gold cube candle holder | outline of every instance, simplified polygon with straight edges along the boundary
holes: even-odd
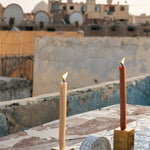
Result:
[[[135,130],[133,129],[129,130],[114,130],[114,150],[134,150],[134,134]]]
[[[59,147],[55,147],[50,150],[76,150],[74,148],[70,147],[61,148],[58,146]]]

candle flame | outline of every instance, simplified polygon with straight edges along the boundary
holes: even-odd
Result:
[[[65,73],[65,74],[60,77],[64,80],[62,81],[65,82],[68,75],[68,72]]]
[[[122,67],[123,65],[124,67],[125,58],[124,56],[120,63]]]

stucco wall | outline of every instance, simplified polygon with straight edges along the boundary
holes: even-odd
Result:
[[[47,122],[58,119],[59,115],[59,93],[53,93],[51,94],[45,95],[19,100],[4,102],[0,102],[0,113],[5,115],[7,122],[8,127],[7,129],[7,133],[11,134],[12,133],[35,126],[40,125]],[[118,80],[113,82],[108,82],[96,85],[78,89],[68,91],[67,102],[67,113],[69,116],[72,115],[92,110],[97,109],[119,103],[119,84]],[[150,76],[141,76],[139,77],[133,78],[128,80],[127,83],[127,103],[130,104],[146,105],[150,105]]]
[[[107,37],[74,37],[70,38],[66,37],[42,37],[44,38],[36,37],[35,49],[34,70],[33,95],[37,95],[50,93],[54,92],[59,91],[60,76],[67,71],[69,72],[68,80],[68,88],[71,89],[92,85],[108,81],[119,80],[118,69],[122,57],[126,57],[126,61],[125,63],[127,70],[127,77],[137,76],[146,73],[150,73],[150,66],[149,68],[150,61],[149,57],[150,53],[150,38],[138,38],[140,37],[133,38],[125,37],[127,38],[119,37],[113,37],[115,38]]]
[[[28,97],[31,97],[32,94],[31,89],[32,91],[32,86],[31,82],[23,79],[11,78],[4,77],[0,77],[0,101],[4,101],[11,100],[20,99]]]

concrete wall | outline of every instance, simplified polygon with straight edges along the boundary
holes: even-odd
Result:
[[[119,72],[118,68],[122,57],[126,57],[126,61],[125,63],[127,70],[127,77],[137,76],[146,73],[150,73],[150,66],[149,68],[150,61],[149,57],[150,51],[150,38],[133,38],[113,37],[115,38],[107,37],[74,37],[70,38],[64,37],[65,38],[57,37],[45,37],[41,38],[37,37],[36,39],[35,50],[34,69],[33,96],[37,95],[50,93],[54,92],[59,91],[59,84],[61,75],[67,71],[69,72],[68,79],[68,88],[73,89],[81,87],[88,86],[108,81],[111,81],[119,79]]]
[[[20,99],[28,97],[31,97],[32,86],[31,82],[23,79],[11,78],[4,77],[0,77],[0,101],[4,101],[11,100]]]
[[[0,102],[0,113],[5,115],[7,122],[7,133],[9,134],[14,133],[18,131],[40,125],[47,122],[58,119],[59,115],[59,93],[52,93],[52,94],[35,97],[19,100],[10,101],[6,102]],[[67,112],[68,116],[96,109],[99,109],[103,107],[108,106],[119,103],[119,85],[118,81],[113,81],[115,82],[109,82],[88,87],[68,91],[67,102]],[[150,105],[150,76],[142,76],[134,78],[133,78],[127,81],[127,100],[128,104],[149,105]]]
[[[25,55],[29,54],[32,55],[34,54],[34,50],[35,38],[37,35],[40,36],[66,36],[70,37],[75,36],[83,36],[83,34],[80,34],[76,32],[54,32],[36,31],[23,31],[19,32],[9,31],[0,31],[0,56],[5,56],[5,55],[9,56],[16,55]]]

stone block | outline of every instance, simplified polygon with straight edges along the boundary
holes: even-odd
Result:
[[[105,137],[98,137],[90,135],[91,136],[89,136],[83,141],[81,145],[80,150],[111,150],[111,148],[109,140]]]
[[[135,133],[134,129],[130,130],[114,130],[114,150],[134,150],[134,131]]]
[[[5,116],[6,115],[0,114],[0,137],[6,136],[7,132],[7,122]]]

